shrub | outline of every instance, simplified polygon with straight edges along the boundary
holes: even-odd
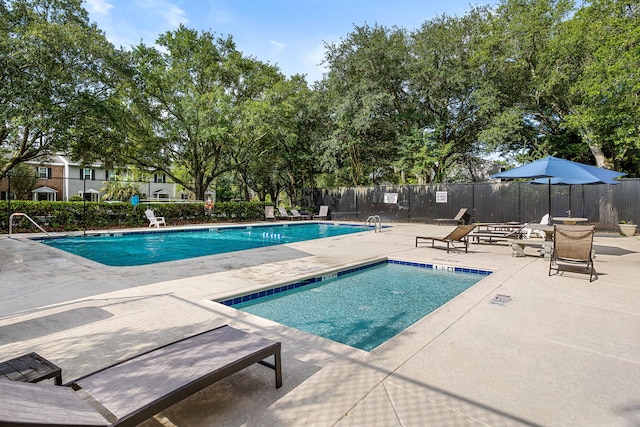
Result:
[[[149,224],[144,212],[147,208],[152,209],[157,216],[163,216],[168,225],[177,225],[207,223],[213,223],[223,221],[231,221],[235,222],[260,220],[264,218],[264,202],[230,202],[216,203],[210,214],[205,213],[204,203],[162,203],[140,204],[135,207],[128,203],[64,202],[47,202],[17,201],[0,201],[0,233],[8,233],[8,219],[10,213],[21,212],[27,215],[48,231],[73,231],[95,229],[145,227]],[[27,220],[18,218],[14,222],[13,232],[38,232],[37,228]]]

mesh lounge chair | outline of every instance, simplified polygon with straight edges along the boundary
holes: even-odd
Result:
[[[328,216],[328,206],[326,205],[321,205],[319,211],[318,215],[313,215],[312,219],[324,219],[326,220]]]
[[[502,230],[500,224],[492,225],[493,230],[484,232],[474,232],[468,235],[478,243],[482,241],[489,243],[492,243],[502,241],[508,241],[514,239],[521,239],[528,224],[508,225],[502,225]]]
[[[27,425],[50,426],[134,426],[200,390],[256,362],[275,369],[277,389],[282,386],[280,343],[227,326],[218,328],[175,342],[100,370],[62,386],[55,386],[0,380],[0,426],[23,426]],[[267,363],[264,359],[274,355],[274,364]]]
[[[444,218],[434,219],[434,223],[439,225],[446,224],[452,224],[459,225],[467,223],[470,219],[470,215],[467,212],[468,208],[461,208],[454,218]]]
[[[294,218],[290,215],[289,214],[286,209],[282,207],[278,207],[278,210],[279,214],[277,218],[279,219],[286,220],[293,220]]]
[[[572,271],[583,264],[590,276],[589,281],[591,282],[598,276],[594,269],[593,260],[593,238],[595,231],[594,226],[560,225],[554,225],[554,243],[550,259],[549,276],[551,276],[552,270],[561,271]]]
[[[291,216],[295,219],[303,220],[304,219],[311,219],[311,216],[309,215],[304,215],[300,213],[297,209],[291,209]]]
[[[156,217],[154,213],[151,209],[147,209],[145,212],[146,216],[150,223],[149,222],[149,227],[155,226],[153,227],[158,228],[159,228],[161,224],[166,226],[166,223],[164,217]]]
[[[468,252],[469,240],[468,236],[471,231],[475,228],[475,225],[459,225],[452,231],[447,235],[442,237],[420,236],[416,236],[416,242],[415,244],[417,248],[419,243],[423,240],[431,240],[432,244],[433,248],[436,240],[447,244],[447,253],[449,253],[450,246],[455,248],[454,242],[460,242],[464,244],[466,254]]]
[[[265,220],[270,221],[268,220],[273,220],[275,221],[276,219],[274,211],[274,206],[265,206]]]

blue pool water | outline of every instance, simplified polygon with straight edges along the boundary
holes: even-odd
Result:
[[[360,226],[324,223],[311,223],[296,225],[290,224],[266,226],[240,227],[222,227],[208,229],[150,232],[113,233],[95,236],[73,237],[42,240],[47,245],[111,266],[136,266],[230,252],[354,233],[366,230]]]
[[[320,336],[357,348],[368,351],[383,343],[438,308],[488,275],[489,271],[453,268],[443,269],[427,264],[408,263],[390,260],[342,272],[337,277],[308,279],[302,282],[220,302],[226,305]]]

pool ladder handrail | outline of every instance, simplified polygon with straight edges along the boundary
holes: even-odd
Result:
[[[377,234],[377,232],[382,230],[381,220],[379,215],[372,215],[367,218],[367,219],[364,224],[365,227],[373,225],[374,226],[374,230]]]
[[[12,235],[12,231],[13,221],[14,216],[21,216],[25,217],[40,230],[44,233],[50,238],[51,237],[47,232],[46,230],[45,230],[31,218],[26,214],[24,213],[15,212],[17,213],[12,213],[9,218],[9,237],[13,236]]]

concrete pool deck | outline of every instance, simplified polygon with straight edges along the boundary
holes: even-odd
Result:
[[[640,239],[609,234],[595,234],[597,280],[589,284],[588,275],[572,273],[548,277],[548,260],[532,255],[514,259],[507,244],[471,244],[469,254],[425,246],[414,248],[415,236],[439,234],[451,227],[416,224],[396,224],[380,233],[369,232],[140,267],[106,267],[25,239],[0,237],[0,361],[33,351],[61,366],[65,382],[142,351],[225,323],[282,342],[284,387],[275,389],[272,371],[257,364],[198,393],[146,421],[143,426],[277,426],[392,426],[457,425],[640,426]],[[364,352],[211,302],[218,299],[383,257],[410,261],[493,270],[493,274],[372,352]],[[489,303],[499,293],[512,298],[504,305]]]

